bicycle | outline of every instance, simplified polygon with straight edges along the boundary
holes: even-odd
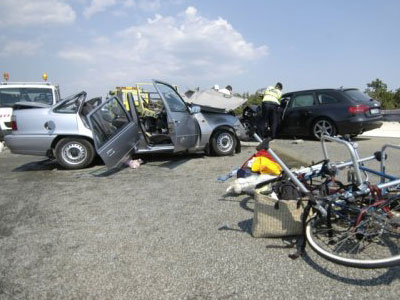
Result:
[[[321,162],[294,174],[270,147],[267,139],[263,141],[255,135],[256,139],[262,144],[257,148],[265,148],[281,166],[284,172],[299,189],[308,201],[302,216],[303,235],[305,238],[301,244],[299,251],[290,257],[296,258],[305,253],[306,241],[316,253],[329,260],[339,264],[362,268],[379,268],[395,266],[400,264],[400,188],[400,179],[385,173],[385,164],[386,156],[384,151],[387,147],[400,148],[400,146],[392,145],[385,145],[380,152],[365,158],[360,158],[356,146],[349,141],[335,137],[323,136],[321,140],[325,159]],[[326,140],[343,144],[350,152],[351,160],[341,163],[333,163],[329,159],[325,143]],[[334,181],[337,171],[351,167],[351,182],[346,185],[339,183],[334,191],[330,190],[330,184]],[[364,163],[375,159],[381,162],[381,172],[366,168]],[[369,182],[367,173],[371,173],[381,177],[381,183],[374,185]],[[312,182],[312,178],[327,178],[321,185]],[[362,179],[362,171],[367,179]],[[390,179],[386,183],[385,179]],[[309,220],[311,211],[312,215]]]

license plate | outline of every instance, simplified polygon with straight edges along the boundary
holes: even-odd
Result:
[[[379,114],[380,113],[380,109],[378,108],[372,108],[371,110],[370,108],[370,113],[373,114]]]

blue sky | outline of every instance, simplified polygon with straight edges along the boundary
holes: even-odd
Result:
[[[387,83],[390,89],[400,88],[400,1],[394,0],[303,1],[289,0],[276,1],[200,0],[0,0],[0,72],[9,72],[11,81],[40,81],[42,72],[48,72],[50,82],[59,83],[63,97],[81,90],[87,90],[90,96],[104,95],[115,86],[128,85],[153,78],[161,79],[179,86],[183,89],[193,87],[207,88],[215,84],[222,86],[231,84],[236,92],[251,92],[279,81],[283,82],[285,92],[301,89],[344,86],[364,89],[367,83],[378,77]]]

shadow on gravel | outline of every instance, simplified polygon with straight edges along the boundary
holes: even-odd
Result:
[[[154,165],[155,166],[172,170],[184,164],[190,160],[195,159],[204,158],[204,155],[200,154],[184,154],[180,155],[166,154],[162,154],[151,154],[139,155],[144,160],[144,164]],[[30,162],[22,165],[12,170],[14,172],[42,171],[50,171],[54,170],[67,171],[71,171],[64,168],[59,165],[56,160],[50,159],[45,159],[38,161]],[[91,167],[100,167],[91,172],[90,169],[86,169],[90,175],[97,177],[106,177],[115,174],[122,170],[127,168],[127,166],[122,166],[108,170],[100,158],[95,158],[94,162],[91,165]]]
[[[249,219],[238,222],[238,226],[240,229],[235,228],[231,228],[226,225],[223,226],[217,229],[220,231],[223,230],[232,231],[243,232],[247,233],[251,235],[252,233],[252,226],[253,218]],[[245,210],[253,213],[254,209],[250,207],[249,206],[248,204],[254,201],[252,196],[248,196],[243,199],[239,201],[234,200],[230,199],[232,195],[228,194],[223,196],[224,197],[218,200],[221,201],[239,202],[240,207]]]
[[[252,226],[253,218],[242,221],[241,220],[238,224],[239,229],[235,228],[228,227],[227,225],[222,226],[217,230],[221,231],[232,231],[246,233],[250,235],[252,235]]]
[[[36,171],[46,171],[46,170],[50,171],[55,169],[60,170],[62,169],[57,163],[55,160],[47,159],[39,161],[37,161],[28,163],[20,166],[14,169],[13,172],[17,172]]]
[[[156,153],[152,154],[143,154],[139,156],[144,162],[144,164],[153,165],[163,168],[166,168],[171,170],[176,168],[184,164],[190,160],[195,159],[201,159],[205,157],[205,155],[203,154],[182,154],[178,155],[174,154],[168,154],[162,153],[154,154]]]
[[[356,285],[361,286],[370,286],[387,285],[391,284],[395,280],[400,279],[400,267],[395,267],[387,268],[385,273],[384,273],[372,278],[364,279],[347,277],[343,276],[343,271],[340,267],[334,271],[333,270],[329,270],[313,261],[311,257],[306,252],[303,257],[302,257],[304,261],[316,271],[332,279],[348,284]],[[312,251],[309,247],[307,251]],[[379,270],[385,270],[383,269],[376,269]]]

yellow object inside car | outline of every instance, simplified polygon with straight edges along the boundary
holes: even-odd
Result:
[[[138,86],[136,87],[116,87],[116,89],[110,91],[109,94],[114,96],[118,96],[123,102],[125,109],[129,112],[130,108],[128,97],[129,94],[132,94],[134,100],[134,104],[136,108],[139,115],[143,117],[148,116],[155,116],[155,111],[149,109],[150,100],[149,97],[149,93],[143,88]]]

